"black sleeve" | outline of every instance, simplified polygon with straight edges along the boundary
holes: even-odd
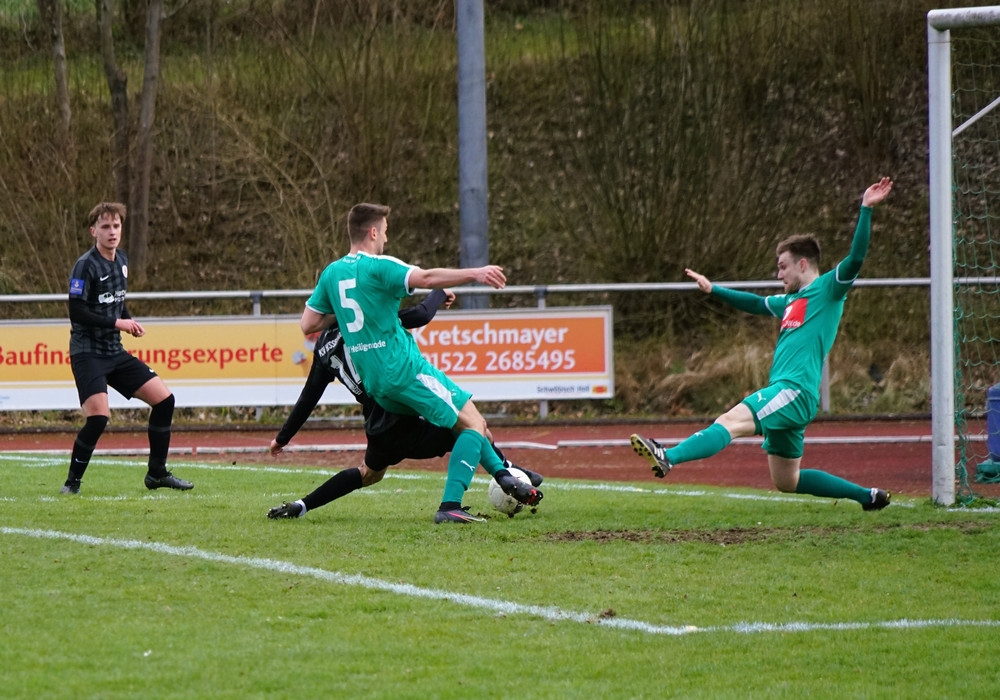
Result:
[[[329,374],[315,355],[314,356],[309,375],[297,401],[275,439],[280,446],[286,446],[302,426],[318,403],[326,388],[332,380]]]
[[[70,320],[74,323],[90,327],[115,328],[116,319],[107,317],[94,313],[82,299],[70,297],[68,301],[68,308]]]
[[[446,300],[447,296],[443,290],[433,290],[419,305],[399,311],[399,316],[402,326],[407,329],[421,327],[429,323],[434,317],[437,311]]]
[[[130,319],[132,318],[130,313],[125,302],[123,301],[122,305],[120,318],[125,319]]]

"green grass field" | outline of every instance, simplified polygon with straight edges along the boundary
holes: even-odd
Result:
[[[482,698],[849,697],[995,698],[1000,694],[995,647],[1000,638],[1000,536],[997,510],[947,510],[903,497],[880,513],[865,513],[855,504],[756,491],[548,480],[539,511],[468,526],[432,525],[443,482],[442,473],[391,471],[383,482],[293,521],[268,521],[266,508],[303,495],[327,478],[329,471],[172,461],[174,472],[197,483],[192,492],[148,492],[142,487],[143,465],[136,460],[96,458],[77,497],[57,496],[65,474],[65,455],[0,454],[0,532],[4,697],[288,697]],[[465,501],[475,511],[488,512],[485,480],[478,477]]]

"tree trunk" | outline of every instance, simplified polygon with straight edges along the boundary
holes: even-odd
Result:
[[[114,126],[112,145],[113,168],[115,187],[115,200],[129,205],[130,178],[129,157],[129,113],[127,87],[127,75],[116,63],[112,30],[114,15],[114,0],[95,0],[97,12],[104,68],[109,88]],[[131,228],[132,216],[128,216],[125,222],[126,236]]]
[[[58,138],[68,173],[72,173],[74,169],[75,154],[70,134],[72,117],[68,85],[68,71],[62,25],[62,4],[60,0],[36,0],[39,12],[49,35],[54,64],[57,108],[60,116]]]
[[[140,108],[140,114],[136,145],[136,175],[132,194],[129,257],[132,270],[140,280],[145,277],[148,254],[149,196],[153,154],[153,131],[160,64],[160,41],[163,12],[163,0],[149,0],[147,7],[144,72]]]

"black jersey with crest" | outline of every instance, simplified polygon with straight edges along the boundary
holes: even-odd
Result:
[[[69,301],[71,325],[70,346],[70,355],[89,354],[107,356],[125,352],[121,342],[120,332],[115,328],[115,322],[120,318],[130,318],[125,303],[127,285],[128,263],[127,255],[118,249],[114,261],[103,257],[95,246],[81,256],[74,265],[69,279]]]
[[[297,401],[275,440],[282,446],[286,445],[302,426],[318,403],[327,387],[332,381],[339,380],[353,395],[362,408],[366,433],[370,435],[377,435],[385,433],[398,424],[402,417],[386,411],[368,395],[354,367],[346,361],[343,339],[336,323],[317,338],[314,348],[313,360],[309,375]],[[417,328],[430,322],[447,297],[443,290],[434,290],[420,305],[399,311],[400,321],[404,328]]]

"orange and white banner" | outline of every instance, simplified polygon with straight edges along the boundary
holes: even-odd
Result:
[[[424,356],[462,387],[473,393],[476,400],[512,400],[610,398],[614,393],[611,307],[576,307],[538,310],[495,310],[479,312],[440,312],[429,325],[411,331]]]
[[[611,318],[610,306],[555,309],[463,312],[441,311],[430,325],[413,332],[425,356],[481,401],[575,398],[608,398],[614,395]],[[296,401],[312,362],[312,343],[299,331],[298,316],[242,317],[140,319],[147,332],[142,338],[123,337],[124,348],[150,365],[164,380],[175,395],[178,406],[261,406],[290,405]],[[72,409],[79,406],[68,355],[69,321],[0,322],[0,410]],[[354,398],[336,381],[325,392],[322,403],[349,404]],[[109,399],[113,407],[143,406],[110,390]]]

